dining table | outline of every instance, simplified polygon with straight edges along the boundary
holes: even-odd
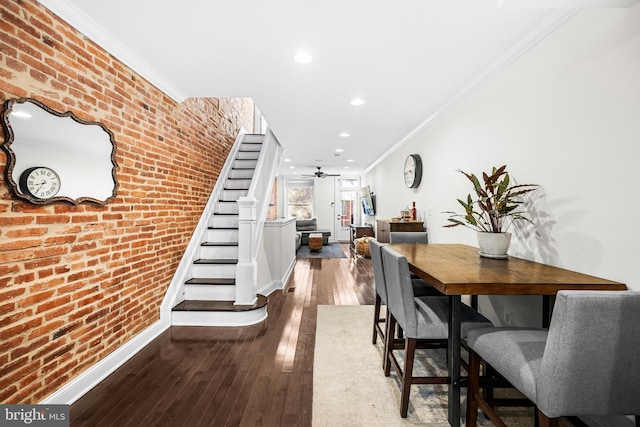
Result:
[[[449,329],[447,361],[449,370],[448,399],[448,421],[451,426],[459,427],[461,422],[461,388],[466,386],[466,378],[461,377],[461,321],[462,295],[476,297],[479,295],[543,295],[543,326],[547,326],[551,311],[549,300],[560,290],[627,290],[626,284],[508,255],[507,259],[494,259],[480,256],[478,248],[462,244],[430,243],[427,244],[389,244],[391,248],[405,256],[408,262],[410,271],[437,289],[449,298]]]

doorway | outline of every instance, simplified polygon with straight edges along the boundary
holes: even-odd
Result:
[[[335,200],[336,207],[335,212],[336,221],[335,226],[336,240],[340,242],[346,242],[350,241],[350,225],[358,222],[358,212],[356,208],[357,204],[358,179],[337,179],[336,183]]]

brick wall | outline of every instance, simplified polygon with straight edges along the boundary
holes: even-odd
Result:
[[[15,197],[8,189],[4,175],[7,159],[3,151],[0,155],[0,166],[3,184],[0,188],[0,403],[37,403],[159,319],[159,306],[239,128],[252,129],[253,104],[250,99],[190,99],[178,104],[63,22],[34,0],[0,0],[0,101],[18,97],[33,97],[58,111],[72,111],[82,119],[100,121],[112,131],[116,142],[119,186],[117,197],[104,208],[87,202],[78,206],[64,203],[36,206]]]

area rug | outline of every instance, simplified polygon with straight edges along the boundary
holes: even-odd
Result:
[[[330,243],[323,246],[322,250],[318,251],[310,251],[308,245],[303,245],[299,247],[296,253],[296,257],[299,259],[312,258],[347,258],[339,243]]]
[[[412,385],[408,417],[402,420],[399,413],[400,392],[398,379],[392,369],[392,377],[385,377],[382,368],[382,345],[379,340],[375,346],[371,343],[373,315],[373,306],[338,306],[318,305],[313,382],[313,426],[385,426],[422,425],[434,427],[447,426],[447,387],[439,385]],[[445,375],[446,360],[444,350],[417,350],[415,373],[435,372]],[[501,408],[501,413],[507,425],[521,427],[534,425],[533,408]],[[482,427],[494,425],[480,413],[478,425]],[[462,402],[463,420],[466,401],[464,396]],[[561,426],[566,426],[566,420],[561,420]],[[461,395],[466,396],[466,388]]]

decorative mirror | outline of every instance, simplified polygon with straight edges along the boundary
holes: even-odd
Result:
[[[103,205],[115,197],[118,184],[116,176],[115,143],[112,133],[103,124],[79,119],[71,112],[58,113],[35,99],[20,98],[6,100],[2,115],[2,121],[6,139],[2,147],[7,154],[6,181],[17,196],[36,204],[44,204],[59,201],[65,201],[77,204],[87,201]]]

